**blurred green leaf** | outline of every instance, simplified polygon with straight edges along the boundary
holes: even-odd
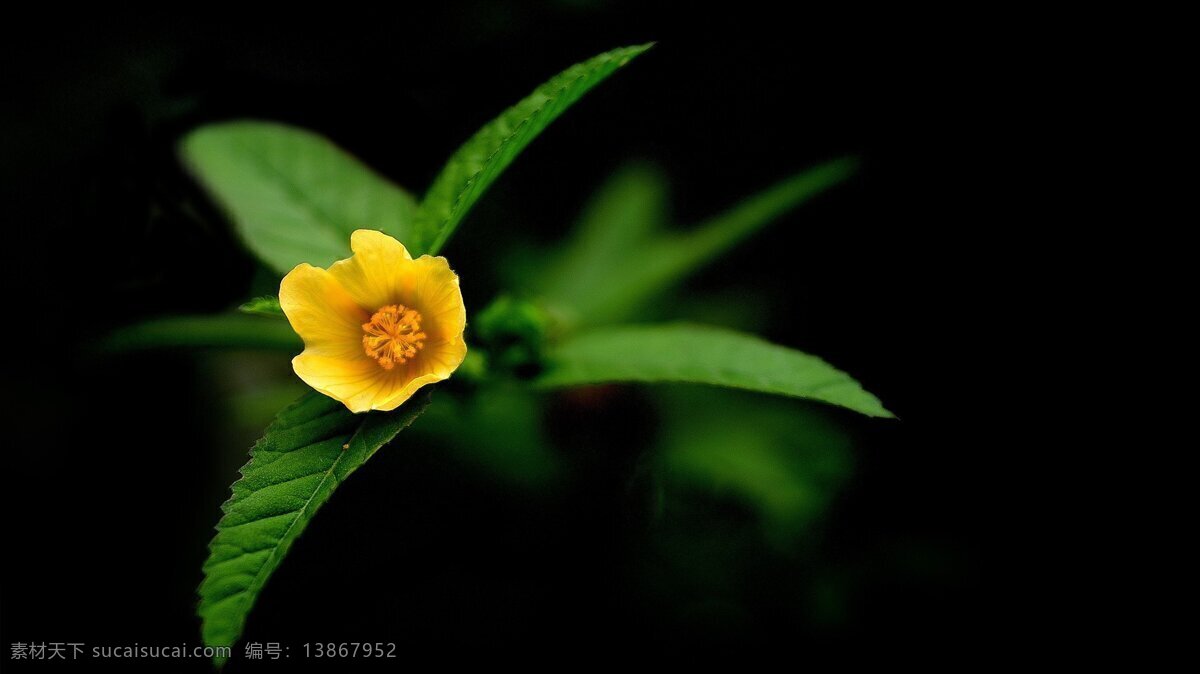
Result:
[[[287,322],[265,319],[261,317],[231,314],[226,315],[170,317],[152,320],[119,329],[107,336],[102,343],[103,348],[114,351],[123,351],[145,349],[190,347],[275,349],[298,353],[303,347],[303,342]]]
[[[210,555],[203,568],[205,577],[199,589],[203,639],[207,646],[231,646],[242,634],[246,619],[260,592],[299,535],[338,485],[421,414],[428,402],[429,393],[414,398],[394,412],[354,415],[341,403],[311,391],[282,411],[251,451],[251,460],[242,468],[242,477],[233,484],[231,498],[221,507],[224,513],[210,546]],[[330,589],[321,586],[312,592],[326,592]]]
[[[645,170],[620,174],[602,190],[585,216],[566,252],[554,263],[538,290],[568,314],[564,320],[569,327],[616,323],[632,317],[653,298],[690,275],[783,214],[849,177],[856,169],[856,160],[844,158],[826,163],[782,181],[686,233],[662,232],[664,188],[662,178]]]
[[[527,487],[543,486],[563,470],[558,455],[553,452],[543,430],[541,396],[521,386],[493,385],[475,389],[469,397],[457,398],[441,396],[436,406],[432,405],[412,432],[423,441],[446,444],[452,455],[496,478]]]
[[[239,311],[249,314],[273,317],[285,317],[277,296],[263,296],[251,300],[243,304],[238,307]]]
[[[308,386],[294,376],[289,376],[277,382],[258,374],[243,390],[233,391],[225,394],[223,404],[231,424],[246,429],[254,435],[249,439],[250,443],[276,415],[278,411],[309,390]]]
[[[851,377],[816,357],[748,335],[720,328],[682,324],[654,326],[628,326],[594,329],[569,338],[549,350],[545,370],[535,382],[542,387],[554,387],[616,382],[686,382],[731,387],[809,399],[843,407],[874,417],[892,417],[876,397],[867,392]]]
[[[323,267],[350,255],[349,235],[358,228],[378,229],[405,243],[412,236],[413,198],[320,135],[274,122],[242,121],[203,126],[187,135],[180,144],[182,159],[213,199],[225,210],[250,251],[282,275],[301,262]]]
[[[792,402],[739,392],[683,387],[664,387],[659,396],[663,419],[662,446],[657,459],[664,472],[669,491],[701,492],[720,498],[732,498],[749,506],[760,516],[766,535],[777,544],[793,543],[820,518],[853,469],[848,436],[813,409],[800,408]],[[668,502],[665,507],[668,512],[675,506]]]
[[[477,200],[531,141],[588,91],[653,45],[647,44],[615,49],[569,68],[540,86],[530,95],[487,124],[453,154],[426,194],[420,206],[417,226],[409,248],[415,253],[437,254]]]
[[[615,275],[625,272],[629,254],[668,224],[666,178],[654,167],[644,164],[630,164],[617,171],[592,197],[567,245],[551,262],[533,283],[533,288],[553,303],[566,307],[582,307],[598,293],[606,292]]]
[[[501,295],[480,311],[473,322],[476,333],[490,355],[489,362],[493,369],[498,368],[511,371],[527,366],[534,366],[541,360],[543,347],[552,321],[540,305],[528,301],[516,299],[508,295]]]

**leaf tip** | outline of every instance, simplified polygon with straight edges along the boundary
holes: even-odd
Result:
[[[899,420],[898,416],[890,410],[886,408],[880,399],[876,396],[864,390],[862,391],[868,398],[871,404],[855,410],[871,418],[890,420]]]
[[[651,41],[642,44],[626,47],[621,50],[623,53],[618,66],[625,66],[634,58],[654,47],[658,41]]]

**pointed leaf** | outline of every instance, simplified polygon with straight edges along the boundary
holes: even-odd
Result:
[[[567,69],[540,86],[531,94],[482,128],[453,154],[426,194],[420,206],[418,228],[409,249],[415,254],[422,253],[437,254],[476,201],[531,141],[581,97],[619,68],[652,46],[652,44],[614,49]]]
[[[251,451],[251,459],[242,469],[242,477],[233,485],[231,498],[222,506],[224,513],[210,547],[210,555],[203,567],[205,578],[199,589],[203,639],[207,646],[230,646],[238,640],[259,593],[317,510],[326,502],[336,487],[422,412],[429,400],[428,392],[411,400],[394,412],[353,415],[339,402],[312,391],[281,412]]]
[[[537,381],[540,386],[553,387],[614,382],[687,382],[730,387],[809,399],[847,408],[869,416],[892,417],[876,397],[867,392],[851,377],[818,358],[799,351],[770,343],[757,337],[719,328],[682,324],[654,326],[627,326],[595,329],[574,336],[552,349],[547,357],[546,368]]]
[[[565,249],[547,264],[532,285],[548,300],[557,306],[572,307],[584,305],[594,293],[603,292],[613,281],[614,269],[624,269],[629,255],[667,225],[667,190],[665,177],[657,170],[644,164],[632,164],[619,169],[592,197]]]
[[[650,300],[681,281],[778,217],[850,176],[856,168],[855,159],[843,158],[819,166],[786,179],[738,204],[734,208],[683,234],[668,233],[645,238],[629,248],[619,263],[613,266],[603,282],[593,282],[563,299],[570,302],[563,306],[577,326],[613,323],[628,319]]]
[[[357,228],[379,229],[404,242],[409,238],[415,204],[411,196],[373,171],[323,137],[309,131],[277,123],[244,121],[203,126],[187,135],[180,144],[182,159],[210,195],[226,212],[249,249],[278,273],[285,273],[303,261],[323,268],[336,260],[350,256],[349,236]]]

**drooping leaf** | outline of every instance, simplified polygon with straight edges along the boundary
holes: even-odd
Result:
[[[573,336],[551,349],[546,361],[546,368],[536,381],[540,386],[551,387],[617,382],[686,382],[738,388],[808,399],[840,406],[874,417],[892,417],[876,397],[867,392],[850,376],[816,357],[748,335],[724,329],[686,324],[626,326],[593,329]]]
[[[681,281],[778,217],[850,176],[856,168],[856,160],[842,157],[786,179],[738,204],[728,211],[685,233],[655,233],[648,224],[641,229],[648,234],[635,240],[626,240],[627,247],[615,262],[610,263],[603,279],[590,279],[588,284],[567,286],[560,282],[545,288],[551,298],[559,301],[572,327],[615,323],[631,318],[654,297]],[[629,223],[611,226],[632,230],[636,225]]]
[[[429,401],[429,393],[415,397],[393,412],[353,415],[341,403],[311,391],[280,413],[252,450],[250,460],[242,469],[242,477],[233,485],[231,498],[221,507],[224,513],[210,546],[210,555],[203,567],[205,578],[199,588],[203,640],[207,646],[232,646],[242,634],[247,617],[263,587],[313,516],[342,482],[421,413]]]
[[[239,311],[249,314],[256,315],[274,317],[285,317],[277,296],[262,296],[244,303],[238,307]]]
[[[114,351],[180,347],[269,349],[298,352],[303,348],[303,342],[286,321],[266,320],[262,317],[230,314],[206,316],[185,316],[156,319],[118,329],[106,337],[102,345],[106,349]]]
[[[542,84],[530,95],[484,126],[452,155],[429,189],[420,205],[417,228],[409,248],[415,254],[424,253],[437,254],[473,205],[528,144],[582,96],[622,66],[652,46],[648,44],[615,49],[571,67]]]
[[[204,126],[188,134],[179,145],[182,159],[213,199],[225,210],[247,247],[278,273],[286,273],[302,261],[324,268],[337,259],[348,257],[350,233],[359,228],[378,229],[404,242],[410,237],[415,206],[413,198],[320,135],[283,124],[254,121],[241,121]]]
[[[700,494],[712,499],[739,501],[757,513],[768,540],[787,547],[801,541],[821,517],[852,471],[852,454],[846,433],[815,409],[796,406],[792,401],[739,391],[704,387],[664,386],[656,389],[663,425],[657,457],[668,499],[688,499]],[[665,504],[666,512],[674,511],[678,504]]]

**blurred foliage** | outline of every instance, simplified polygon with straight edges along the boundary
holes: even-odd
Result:
[[[543,357],[544,345],[555,328],[553,319],[541,305],[530,301],[519,300],[510,295],[502,295],[480,312],[474,322],[474,333],[493,355],[491,362],[493,369],[517,373],[533,374]]]
[[[593,197],[562,250],[527,256],[508,269],[507,280],[530,295],[544,297],[562,322],[571,328],[653,317],[651,302],[699,269],[795,207],[852,175],[857,165],[854,159],[844,158],[825,163],[784,180],[734,206],[730,210],[684,232],[668,231],[666,181],[659,172],[644,164],[632,164],[618,171]]]
[[[668,495],[662,508],[669,510],[673,499],[684,499],[697,492],[709,498],[730,499],[755,512],[769,540],[781,547],[789,547],[800,541],[820,519],[853,468],[849,439],[839,427],[810,407],[755,394],[686,387],[667,387],[657,394],[663,417],[660,452],[656,460]]]
[[[425,442],[448,449],[459,460],[490,477],[528,488],[542,488],[563,477],[563,458],[554,449],[544,431],[543,413],[546,396],[512,384],[491,384],[480,387],[468,396],[447,393],[438,396],[438,400],[412,429],[412,435]]]
[[[231,314],[225,315],[167,317],[148,321],[116,330],[101,343],[104,348],[120,351],[153,348],[195,347],[200,348],[255,348],[299,352],[304,346],[298,335],[286,323],[257,316]]]
[[[646,163],[633,163],[618,169],[591,198],[574,229],[560,249],[524,258],[529,261],[538,260],[537,264],[510,274],[508,280],[513,286],[543,296],[551,303],[585,313],[590,298],[595,303],[602,303],[600,295],[621,282],[621,272],[627,270],[639,245],[661,231],[669,223],[666,179],[658,169]],[[592,313],[588,320],[603,320]]]
[[[850,569],[825,569],[820,553],[825,545],[823,524],[853,472],[850,437],[816,407],[757,394],[709,388],[672,385],[656,387],[651,397],[659,419],[658,440],[646,456],[644,473],[653,490],[652,520],[639,539],[638,561],[631,579],[638,608],[650,625],[666,625],[687,635],[687,643],[705,643],[704,650],[755,643],[764,634],[792,634],[838,622],[852,609],[845,588]]]

